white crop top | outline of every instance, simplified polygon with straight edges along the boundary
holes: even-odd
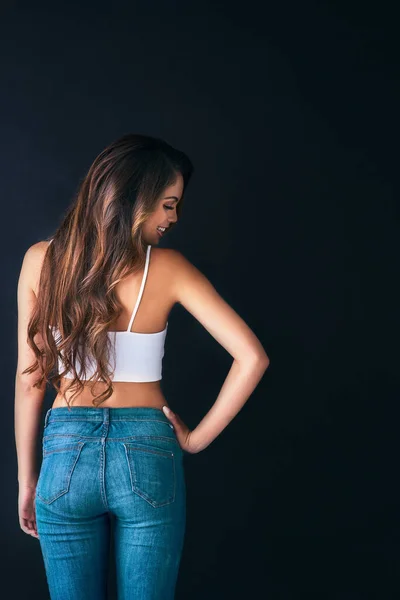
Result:
[[[131,328],[142,297],[148,271],[151,245],[148,245],[147,250],[145,268],[139,293],[128,327],[126,331],[107,331],[112,340],[110,359],[110,366],[115,369],[114,375],[110,378],[114,381],[133,382],[150,382],[162,379],[162,361],[164,354],[164,346],[168,325],[168,321],[164,330],[153,333],[144,333],[132,332]],[[92,377],[95,370],[95,366],[88,356],[87,358],[86,378]],[[59,356],[58,363],[59,373],[64,370],[62,361]],[[79,376],[81,365],[77,358],[76,371]],[[68,371],[64,376],[71,379],[74,375]],[[52,327],[53,335],[59,333],[58,328]],[[115,347],[115,363],[113,350]]]

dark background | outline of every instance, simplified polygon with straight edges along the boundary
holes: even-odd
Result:
[[[260,383],[236,418],[202,454],[185,456],[188,500],[187,529],[176,599],[242,598],[351,600],[400,598],[400,493],[398,483],[399,376],[398,361],[398,258],[399,214],[394,191],[398,165],[398,128],[399,92],[397,3],[319,2],[203,2],[38,3],[3,2],[0,8],[2,217],[1,255],[3,259],[2,362],[3,374],[2,589],[9,587],[14,599],[48,598],[39,541],[21,532],[17,514],[17,479],[13,423],[13,398],[17,351],[16,286],[23,255],[30,245],[51,235],[93,158],[111,141],[130,131],[158,136],[188,153],[197,169],[188,192],[180,225],[159,244],[181,250],[210,280],[259,337],[272,363]],[[213,404],[233,360],[192,316],[176,304],[171,314],[161,384],[171,406],[192,429]],[[50,407],[56,391],[48,389],[44,410]]]

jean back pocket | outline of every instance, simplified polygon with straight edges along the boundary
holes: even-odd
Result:
[[[148,445],[140,445],[135,442],[123,444],[125,449],[132,491],[140,496],[154,507],[160,507],[168,504],[174,502],[175,498],[176,478],[175,467],[175,451],[164,448],[159,448]]]
[[[45,440],[43,444],[43,458],[39,477],[36,488],[36,494],[42,502],[49,504],[68,492],[72,475],[85,442],[77,442],[71,441],[67,443],[65,439],[56,443],[46,444]]]

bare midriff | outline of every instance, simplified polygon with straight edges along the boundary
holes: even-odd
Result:
[[[115,408],[122,407],[150,407],[162,410],[162,406],[169,406],[161,389],[160,381],[152,382],[113,382],[113,393],[109,398],[98,405],[93,405],[93,396],[89,385],[85,385],[84,389],[71,401],[73,391],[67,391],[66,394],[70,407],[83,406],[104,408],[109,407]],[[60,392],[56,397],[51,408],[66,407],[67,403]],[[106,390],[105,384],[97,384],[95,390],[95,397]],[[64,391],[67,383],[72,380],[63,378],[61,382],[61,390]]]

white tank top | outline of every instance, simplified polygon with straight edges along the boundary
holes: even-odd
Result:
[[[150,382],[162,379],[162,361],[164,354],[164,346],[168,325],[168,321],[164,330],[153,333],[140,333],[130,331],[142,297],[148,271],[151,246],[148,244],[144,272],[139,293],[128,327],[126,331],[109,331],[108,334],[112,342],[110,358],[110,366],[115,369],[114,376],[111,377],[113,381],[134,382]],[[88,356],[87,361],[86,377],[89,378],[94,374],[95,366]],[[63,371],[64,367],[60,356],[58,362],[59,373]],[[81,365],[77,358],[76,370],[79,376]],[[52,327],[53,335],[59,335],[59,328]],[[71,379],[74,375],[68,371],[64,376]],[[115,363],[113,350],[115,347]]]

